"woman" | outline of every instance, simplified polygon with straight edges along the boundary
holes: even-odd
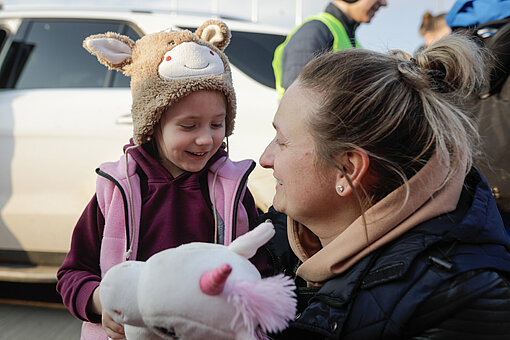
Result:
[[[458,106],[477,92],[483,84],[485,53],[475,43],[462,36],[452,35],[436,42],[411,58],[403,52],[394,52],[387,55],[360,49],[325,54],[310,62],[283,97],[273,123],[277,134],[259,160],[264,167],[273,169],[277,184],[273,205],[275,209],[288,215],[287,226],[288,241],[300,264],[294,274],[308,284],[297,292],[300,299],[299,313],[285,333],[274,336],[283,339],[498,339],[508,338],[510,331],[510,244],[487,183],[471,165],[477,143],[477,132],[470,118]]]

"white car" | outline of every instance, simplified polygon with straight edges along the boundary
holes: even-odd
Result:
[[[193,30],[211,17],[204,15],[173,12],[129,11],[24,10],[17,11],[0,10],[0,281],[54,282],[56,271],[68,250],[74,225],[95,191],[95,169],[101,162],[117,160],[132,133],[130,112],[131,104],[129,78],[118,72],[107,69],[82,47],[82,40],[89,35],[113,31],[137,39],[145,34],[171,28],[175,29],[188,28]],[[233,160],[248,158],[257,160],[273,136],[271,122],[278,103],[271,64],[274,48],[283,41],[286,33],[281,29],[239,20],[219,18],[227,23],[232,32],[232,39],[226,51],[232,65],[233,80],[238,100],[238,111],[234,135],[229,139],[230,155]],[[249,186],[260,209],[265,210],[271,203],[275,183],[270,172],[258,166],[250,177]]]

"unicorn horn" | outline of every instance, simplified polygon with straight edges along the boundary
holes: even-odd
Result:
[[[231,266],[227,264],[224,264],[203,274],[200,279],[200,287],[203,293],[207,295],[214,296],[219,295],[223,291],[226,281],[232,270]]]

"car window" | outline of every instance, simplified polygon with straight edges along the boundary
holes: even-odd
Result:
[[[82,46],[82,41],[89,35],[111,31],[123,34],[130,33],[135,40],[140,37],[132,28],[121,22],[117,22],[78,20],[49,20],[36,19],[24,21],[22,29],[18,31],[4,61],[0,75],[0,87],[21,89],[44,88],[75,88],[90,87],[129,86],[129,82],[120,79],[124,76],[120,73],[116,74],[98,62],[96,58],[87,52]]]
[[[252,32],[232,31],[232,38],[224,53],[228,56],[230,62],[246,74],[258,82],[268,87],[275,88],[275,83],[274,72],[272,66],[272,62],[275,48],[284,41],[285,35]],[[183,29],[188,29],[193,32],[197,29],[190,27],[180,27]]]

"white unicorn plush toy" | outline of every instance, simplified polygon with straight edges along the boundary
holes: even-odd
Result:
[[[145,262],[133,261],[124,262],[113,267],[107,272],[100,285],[100,299],[104,309],[110,314],[115,321],[125,325],[126,340],[166,339],[249,340],[266,339],[265,332],[277,332],[286,328],[289,320],[293,319],[296,311],[295,287],[292,279],[281,274],[263,279],[256,268],[249,260],[275,233],[273,224],[265,222],[232,242],[229,246],[196,242],[163,251],[154,255]]]

